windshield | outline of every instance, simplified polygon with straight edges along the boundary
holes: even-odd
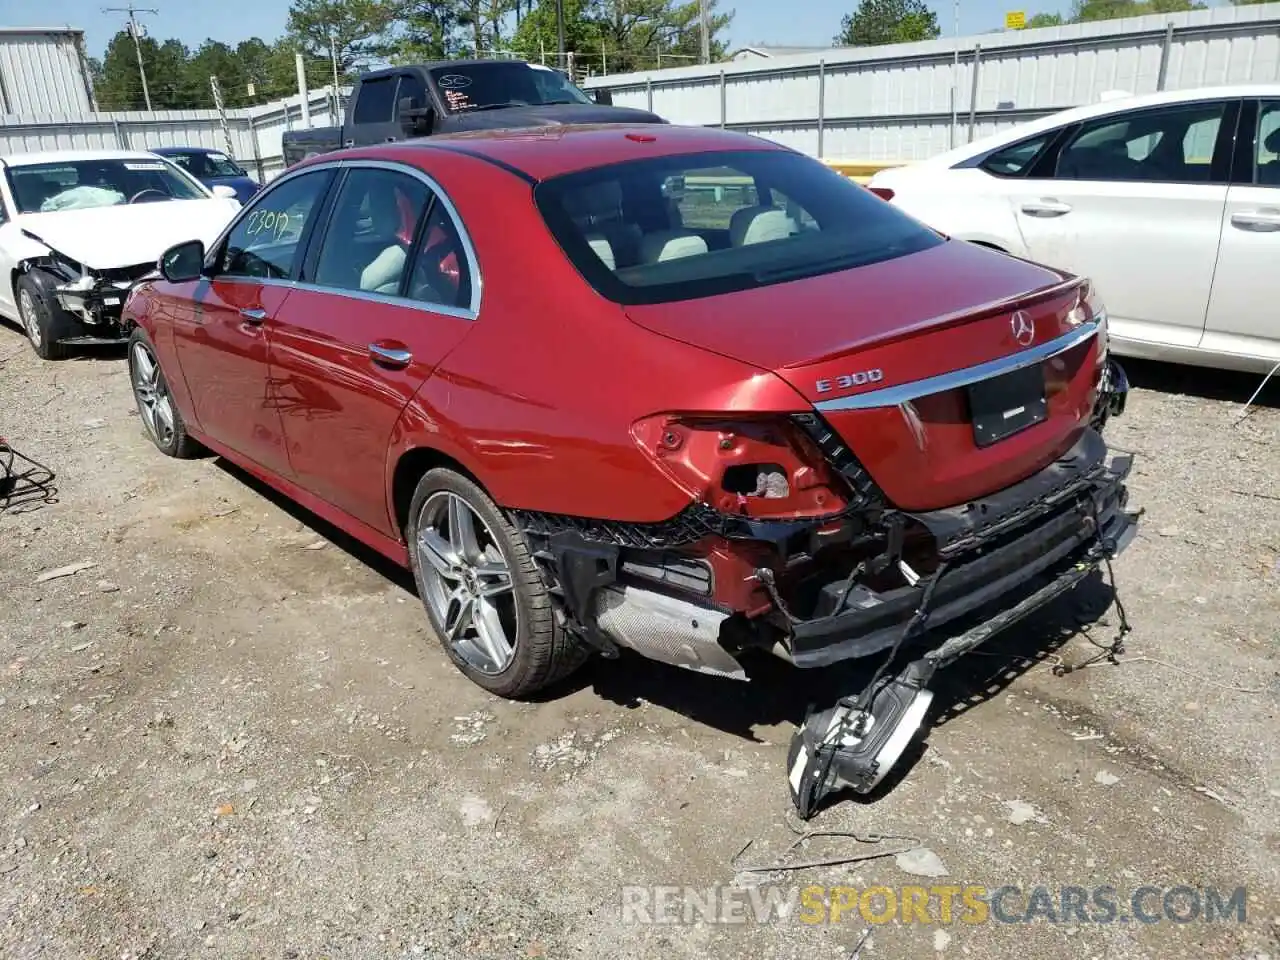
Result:
[[[555,103],[592,104],[590,97],[570,82],[566,76],[550,68],[518,62],[452,64],[432,69],[430,73],[450,112],[456,113],[507,106],[541,105]]]
[[[551,179],[535,188],[535,200],[555,238],[586,279],[604,296],[623,304],[657,303],[709,296],[838,271],[911,254],[944,242],[939,235],[820,162],[799,154],[773,150],[690,154],[628,162]]]
[[[248,174],[224,153],[193,152],[180,154],[165,154],[169,159],[181,166],[199,179],[243,177]]]
[[[156,159],[105,159],[47,163],[10,167],[6,171],[18,213],[35,213],[118,205],[133,202],[148,202],[208,198],[202,189],[164,160]]]

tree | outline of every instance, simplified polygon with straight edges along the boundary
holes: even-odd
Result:
[[[1071,17],[1070,22],[1079,23],[1130,17],[1205,9],[1206,5],[1198,0],[1076,0]]]
[[[555,1],[550,0],[538,4],[521,19],[511,43],[512,48],[524,58],[534,62],[542,60],[544,55],[554,64],[558,49],[558,34]],[[592,0],[563,0],[566,50],[583,56],[589,62],[598,61],[602,50],[598,19],[586,15]]]
[[[331,39],[340,72],[347,74],[379,53],[383,39],[402,6],[389,0],[294,0],[289,9],[287,27],[289,33],[301,47],[305,56],[315,59],[329,59],[331,51]]]
[[[1026,27],[1031,29],[1046,27],[1062,26],[1065,22],[1061,14],[1055,13],[1037,13],[1027,20]]]
[[[856,10],[842,19],[841,31],[834,39],[834,44],[841,46],[869,46],[920,41],[938,38],[940,31],[936,14],[928,8],[922,0],[862,0]]]

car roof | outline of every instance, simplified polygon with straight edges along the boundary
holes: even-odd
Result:
[[[107,150],[61,150],[8,155],[2,158],[3,164],[9,167],[18,167],[46,163],[71,162],[99,160],[154,160],[156,155],[143,151]]]
[[[165,156],[176,154],[225,154],[225,150],[197,145],[198,146],[164,146],[153,148],[151,152]]]
[[[996,133],[932,157],[913,166],[945,167],[1006,144],[1011,144],[1030,136],[1069,124],[1142,108],[1225,99],[1258,98],[1280,98],[1280,83],[1241,84],[1185,89],[1130,96],[1123,95],[1099,100],[1088,104],[1056,112],[1047,116],[1006,128]]]
[[[386,144],[342,153],[352,156],[390,156],[409,163],[421,163],[427,150],[443,150],[485,159],[537,181],[610,164],[653,157],[721,151],[755,150],[789,152],[788,148],[774,142],[741,133],[712,128],[666,124],[630,124],[606,123],[470,131]],[[333,158],[335,154],[323,154],[317,159]]]

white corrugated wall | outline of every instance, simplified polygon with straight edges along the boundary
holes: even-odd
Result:
[[[27,31],[0,29],[0,113],[23,116],[40,115],[75,115],[91,111],[96,107],[91,98],[91,86],[82,52],[82,34],[77,31]]]
[[[592,78],[586,86],[610,88],[616,105],[651,109],[672,122],[725,126],[778,141],[817,156],[874,161],[918,160],[970,139],[981,137],[1023,120],[1097,100],[1106,90],[1139,93],[1231,83],[1280,82],[1280,2],[965,37],[883,47],[843,48],[783,57]]]

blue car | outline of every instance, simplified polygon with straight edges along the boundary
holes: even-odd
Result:
[[[212,188],[219,185],[231,187],[240,203],[244,204],[262,187],[224,152],[206,147],[158,147],[150,151],[163,156],[182,167],[204,184]]]

